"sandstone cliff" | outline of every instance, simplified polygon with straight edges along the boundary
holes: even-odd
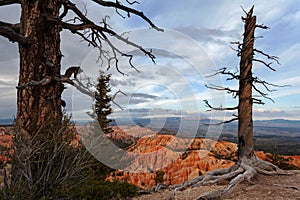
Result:
[[[112,181],[116,180],[123,181],[127,181],[136,185],[142,188],[152,188],[159,182],[163,183],[167,185],[174,184],[179,184],[187,180],[194,178],[200,174],[204,174],[211,170],[221,168],[227,168],[233,165],[237,159],[236,154],[237,148],[236,144],[224,141],[214,141],[209,139],[199,138],[194,139],[180,138],[170,135],[158,135],[148,130],[147,134],[143,134],[139,135],[140,139],[127,148],[128,155],[134,154],[132,163],[125,171],[119,170],[112,173],[106,180]],[[117,128],[114,134],[121,138],[126,139],[127,131],[131,132],[133,128],[125,127],[124,126],[120,132]],[[300,167],[300,156],[285,156],[291,159],[290,163]],[[262,159],[266,159],[266,154],[263,152],[256,152],[257,156]],[[139,127],[135,127],[134,130],[139,131]],[[140,131],[145,133],[145,127]]]
[[[127,167],[125,171],[118,170],[112,173],[107,179],[111,181],[116,180],[123,181],[127,181],[136,185],[142,188],[149,188],[153,187],[159,182],[166,184],[179,184],[187,180],[194,178],[200,174],[204,174],[208,171],[219,168],[227,168],[234,164],[236,157],[237,145],[233,143],[222,141],[217,142],[209,139],[198,138],[194,139],[180,138],[170,135],[159,135],[149,129],[136,126],[130,127],[123,126],[121,127],[113,127],[114,132],[106,136],[128,152],[127,156],[131,157],[131,164]],[[12,137],[13,129],[10,127],[0,127],[0,146],[8,151],[2,151],[0,155],[0,161],[4,162],[10,159],[8,154],[12,154]],[[283,156],[290,159],[290,164],[300,167],[300,156]],[[263,152],[256,152],[257,156],[265,160],[267,155]],[[78,143],[75,140],[73,146]]]

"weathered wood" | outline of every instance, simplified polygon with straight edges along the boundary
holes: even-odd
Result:
[[[32,81],[39,81],[48,76],[60,76],[61,65],[60,64],[62,55],[60,51],[60,30],[58,26],[52,24],[45,19],[45,14],[54,17],[59,17],[59,10],[61,6],[58,0],[52,0],[42,1],[37,0],[33,1],[24,1],[22,4],[21,27],[20,33],[30,41],[31,45],[25,45],[19,44],[20,62],[19,85],[22,85]],[[62,116],[61,107],[61,83],[57,81],[52,81],[50,84],[36,87],[28,87],[24,89],[18,90],[17,96],[18,102],[18,107],[17,118],[23,125],[19,127],[30,134],[36,130],[49,118],[54,119],[61,120]],[[53,65],[49,66],[46,61],[50,61]]]
[[[253,148],[253,129],[252,108],[253,104],[252,93],[252,85],[253,81],[252,72],[252,61],[254,53],[253,54],[255,36],[254,35],[255,30],[256,26],[256,17],[252,16],[253,8],[247,13],[247,18],[244,18],[245,27],[243,43],[241,53],[240,67],[239,86],[239,94],[238,117],[238,156],[240,161],[243,158],[249,158],[254,155]]]

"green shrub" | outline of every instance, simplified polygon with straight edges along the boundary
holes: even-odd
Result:
[[[156,184],[161,183],[165,182],[164,181],[164,177],[165,173],[164,171],[156,171],[155,174],[156,175],[154,179]]]
[[[15,199],[71,199],[122,199],[136,195],[138,188],[128,183],[112,182],[114,183],[104,181],[107,175],[114,170],[95,159],[80,142],[75,146],[73,142],[77,140],[77,135],[67,117],[63,122],[54,126],[51,120],[40,131],[33,135],[29,135],[25,133],[18,131],[18,126],[16,125],[13,144],[14,152],[12,160],[11,183],[5,188],[0,189],[0,199],[6,200]]]
[[[137,190],[138,192],[139,188],[133,185],[126,182],[111,182],[100,180],[88,180],[87,182],[75,191],[75,189],[73,194],[79,199],[94,200],[94,199],[101,200],[116,200],[127,199],[128,197],[132,197],[137,195]]]

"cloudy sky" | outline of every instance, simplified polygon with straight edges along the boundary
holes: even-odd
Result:
[[[254,74],[269,82],[281,85],[291,85],[290,87],[280,88],[268,95],[274,99],[275,103],[265,100],[265,106],[255,106],[255,119],[283,118],[288,119],[300,119],[300,72],[299,68],[300,58],[300,6],[298,0],[278,0],[274,1],[266,0],[234,0],[230,1],[218,0],[211,1],[205,0],[163,0],[140,0],[140,4],[134,6],[137,10],[141,10],[159,27],[165,29],[163,33],[151,30],[147,24],[137,17],[133,16],[129,19],[123,19],[112,9],[104,9],[94,4],[79,0],[75,2],[82,10],[85,5],[88,11],[88,16],[98,22],[106,15],[111,15],[109,22],[114,30],[120,33],[127,32],[125,36],[148,49],[152,49],[157,58],[155,65],[139,52],[117,41],[114,41],[117,46],[124,51],[136,55],[133,61],[140,73],[129,67],[126,59],[120,59],[120,69],[127,75],[122,75],[112,68],[107,72],[113,75],[111,83],[113,92],[120,90],[127,95],[118,94],[115,101],[126,110],[122,112],[114,105],[115,116],[129,117],[133,115],[149,117],[163,116],[196,116],[205,117],[209,116],[202,100],[207,99],[216,106],[234,106],[236,101],[222,93],[205,89],[205,84],[215,84],[233,87],[238,87],[236,82],[226,82],[224,77],[207,78],[207,75],[213,74],[215,69],[226,67],[234,72],[238,66],[239,59],[231,48],[230,42],[242,41],[243,25],[241,18],[243,14],[241,6],[247,10],[255,5],[254,13],[258,19],[258,23],[267,25],[272,29],[266,30],[257,30],[256,36],[264,36],[264,38],[256,40],[256,48],[279,57],[281,65],[272,65],[277,71],[273,72],[256,62],[254,68]],[[16,44],[9,43],[7,39],[0,37],[0,106],[0,118],[10,118],[16,114],[16,91],[18,68],[18,52]],[[88,76],[95,80],[99,67],[106,68],[105,64],[97,63],[98,51],[86,46],[78,37],[66,32],[62,32],[63,72],[68,66],[81,65],[84,71],[81,75],[82,80]],[[70,88],[64,93],[64,98],[67,102],[67,109],[76,116],[83,117],[92,104],[91,99]],[[17,22],[19,18],[19,8],[16,6],[0,8],[0,17],[1,21]],[[221,116],[225,114],[215,114]]]

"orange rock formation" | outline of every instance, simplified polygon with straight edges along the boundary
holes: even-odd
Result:
[[[211,170],[221,168],[227,168],[233,165],[236,160],[237,145],[233,143],[224,141],[214,141],[210,139],[197,138],[195,139],[180,138],[170,135],[159,135],[149,129],[136,126],[132,127],[121,126],[123,127],[113,127],[114,132],[106,136],[110,139],[116,141],[126,141],[130,146],[126,148],[127,154],[132,160],[130,165],[124,171],[118,170],[112,173],[107,179],[111,181],[116,180],[123,181],[127,181],[136,185],[142,188],[150,188],[155,186],[160,181],[167,185],[179,184]],[[0,146],[12,148],[12,137],[13,129],[10,127],[0,127]],[[291,158],[290,164],[300,167],[300,156],[285,156],[285,158]],[[266,154],[263,152],[256,152],[256,155],[262,159],[266,159]],[[0,155],[0,161],[7,161],[8,155]],[[9,154],[14,153],[10,149]]]
[[[193,139],[180,138],[170,135],[159,135],[149,131],[149,135],[145,134],[135,143],[127,148],[127,152],[135,154],[130,167],[126,168],[126,171],[118,170],[112,173],[106,180],[112,181],[116,180],[123,181],[127,181],[142,188],[151,188],[156,186],[158,180],[162,180],[164,184],[168,185],[173,184],[179,184],[185,181],[192,179],[200,174],[204,174],[211,170],[221,168],[227,168],[233,165],[236,160],[237,145],[233,143],[224,141],[215,141],[208,139],[199,138]],[[289,163],[300,167],[300,156],[286,156],[292,159]],[[120,133],[116,128],[114,133],[120,137],[127,137],[120,135],[128,133],[127,132],[128,127],[122,127],[122,131]],[[263,152],[256,152],[257,156],[262,159],[266,159],[266,154]],[[156,178],[159,171],[160,173],[160,179]],[[137,127],[135,127],[135,131],[139,131]]]

